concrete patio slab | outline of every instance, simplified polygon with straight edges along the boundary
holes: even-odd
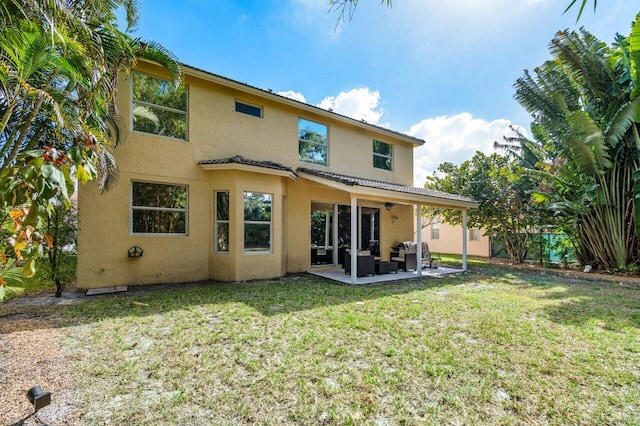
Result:
[[[358,277],[356,284],[370,284],[420,278],[440,278],[449,275],[464,272],[460,269],[440,266],[438,268],[422,270],[422,276],[419,276],[417,272],[413,271],[406,272],[404,271],[398,271],[398,273],[393,273],[370,276]],[[318,276],[342,283],[351,284],[351,275],[345,274],[344,269],[335,267],[331,268],[312,268],[306,272],[310,274]]]

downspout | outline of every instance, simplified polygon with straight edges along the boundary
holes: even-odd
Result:
[[[333,207],[333,221],[332,232],[333,236],[332,241],[333,241],[332,245],[333,249],[332,256],[332,261],[334,265],[338,265],[340,263],[344,261],[344,259],[340,260],[339,257],[339,245],[338,222],[339,224],[338,217],[339,213],[338,204],[334,202]]]
[[[417,237],[416,258],[417,256],[416,263],[416,270],[418,277],[422,277],[422,230],[421,226],[422,224],[421,209],[421,205],[417,204],[416,207],[416,221]]]

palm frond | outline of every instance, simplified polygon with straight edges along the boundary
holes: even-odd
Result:
[[[628,40],[629,44],[630,70],[631,81],[633,85],[631,97],[634,98],[640,95],[640,77],[639,73],[640,63],[640,13],[638,13],[635,18],[631,26],[631,32]]]
[[[180,63],[175,55],[158,43],[154,42],[142,41],[138,39],[134,41],[136,47],[135,52],[137,58],[144,59],[158,63],[168,70],[173,83],[176,87],[180,86],[182,82],[182,72]]]
[[[138,104],[134,104],[132,111],[134,121],[139,120],[146,120],[150,121],[155,125],[156,129],[160,126],[160,121],[156,114],[149,108],[143,105]]]
[[[108,191],[118,182],[118,169],[114,158],[110,152],[105,150],[100,150],[98,153],[98,189],[103,193]]]
[[[637,97],[629,102],[621,108],[619,110],[614,116],[614,121],[606,131],[605,139],[608,146],[613,147],[617,147],[619,143],[623,140],[632,126],[640,120],[640,97]]]
[[[568,120],[578,138],[572,138],[568,141],[572,149],[578,155],[577,160],[588,160],[583,152],[587,150],[593,154],[589,158],[588,163],[577,162],[585,171],[590,170],[588,174],[595,175],[592,169],[592,161],[598,170],[609,169],[612,165],[610,157],[606,149],[602,132],[593,120],[585,113],[581,111],[575,111],[568,116]],[[578,144],[584,147],[577,147]]]
[[[576,24],[580,19],[581,17],[585,7],[586,7],[588,0],[582,0],[578,14],[576,20]],[[563,14],[570,10],[574,5],[577,1],[578,0],[572,0],[563,13]],[[597,0],[594,0],[594,14],[597,8]]]

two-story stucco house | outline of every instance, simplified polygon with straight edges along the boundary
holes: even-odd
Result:
[[[120,79],[119,108],[124,119],[124,142],[113,150],[119,169],[119,182],[114,188],[102,196],[93,184],[79,187],[78,284],[81,288],[100,288],[124,285],[211,280],[235,281],[276,277],[310,270],[312,264],[340,264],[346,246],[368,247],[375,242],[383,259],[389,256],[390,247],[398,241],[415,240],[416,208],[423,204],[465,210],[476,205],[468,198],[412,187],[413,149],[425,141],[290,99],[195,68],[183,65],[184,87],[176,90],[168,83],[164,69],[152,63],[143,63]]]

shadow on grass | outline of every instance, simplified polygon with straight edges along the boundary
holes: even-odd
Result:
[[[509,271],[504,271],[500,281],[526,289],[537,289],[542,291],[536,293],[536,298],[555,302],[544,305],[543,311],[551,321],[564,325],[580,326],[593,321],[599,322],[599,328],[616,331],[620,331],[627,327],[640,328],[640,280],[625,278],[623,282],[612,276],[603,276],[593,275],[586,277],[571,272],[551,270],[530,270],[513,268]]]
[[[551,294],[547,297],[562,301],[558,304],[547,306],[545,311],[551,320],[560,324],[579,326],[592,321],[598,321],[601,328],[614,331],[621,331],[629,327],[640,328],[640,291],[636,289],[631,290],[622,288],[618,289],[613,288],[618,285],[614,283],[607,283],[600,287],[588,286],[571,286],[563,294],[557,293]]]
[[[328,306],[334,306],[405,294],[424,289],[460,283],[468,278],[464,276],[450,276],[442,278],[432,278],[414,279],[363,286],[352,286],[305,274],[288,276],[280,279],[238,283],[227,283],[210,281],[196,283],[166,284],[130,287],[128,292],[96,296],[80,296],[79,300],[68,305],[40,306],[19,303],[0,307],[0,321],[16,320],[10,331],[18,331],[93,323],[108,318],[149,316],[206,305],[242,304],[255,310],[266,316],[273,316]],[[20,321],[48,317],[57,319],[48,323],[41,321]],[[7,327],[0,327],[0,334],[8,332]]]
[[[415,279],[364,286],[351,286],[304,274],[279,279],[242,283],[211,282],[131,287],[129,292],[111,295],[82,297],[79,302],[64,306],[0,305],[0,321],[13,320],[10,327],[0,327],[0,333],[40,328],[87,324],[109,318],[149,316],[206,305],[240,304],[253,309],[266,316],[272,316],[330,306],[335,306],[408,294],[416,291],[479,281],[488,284],[497,284],[508,291],[510,287],[532,292],[526,296],[552,301],[541,308],[551,321],[565,325],[580,325],[592,320],[601,321],[601,327],[611,330],[619,330],[630,326],[640,329],[640,282],[621,283],[603,280],[578,278],[562,272],[533,270],[477,262],[467,274],[437,278]],[[31,318],[59,318],[59,321],[27,321]]]

